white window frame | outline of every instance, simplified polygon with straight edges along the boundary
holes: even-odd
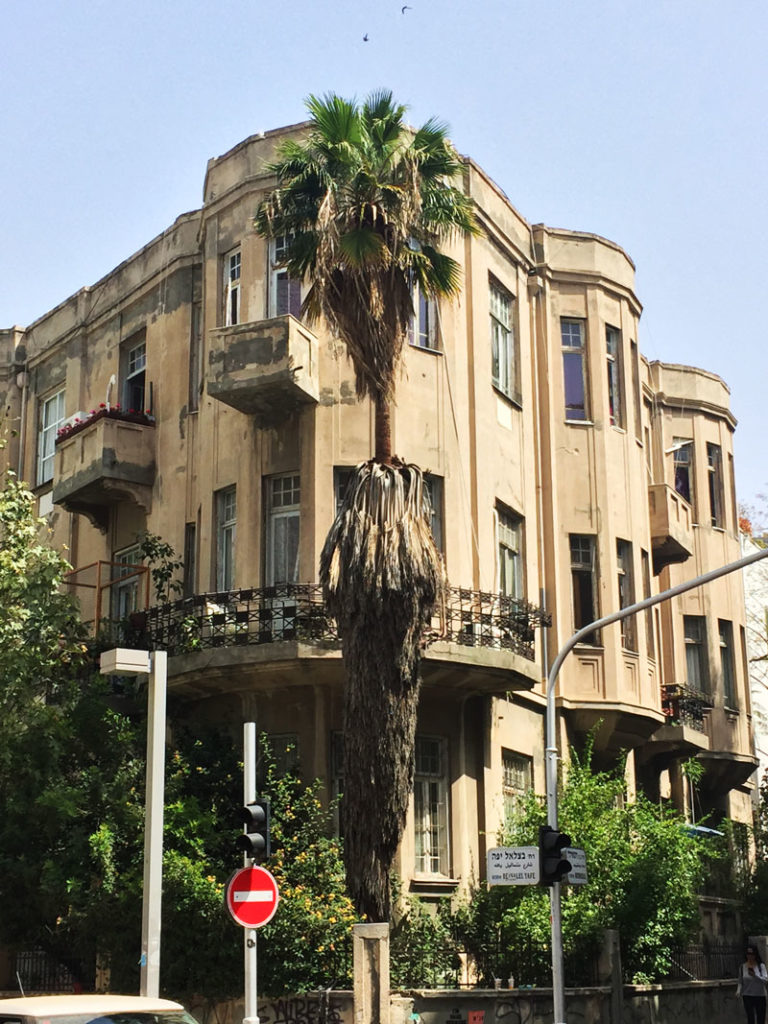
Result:
[[[707,625],[705,616],[687,615],[683,617],[684,641],[686,656],[686,682],[691,689],[704,694],[709,694],[709,665],[707,641]]]
[[[493,278],[489,278],[489,308],[491,343],[492,384],[508,398],[519,401],[513,316],[514,296]]]
[[[132,411],[142,414],[145,410],[147,394],[146,387],[146,339],[142,337],[141,341],[125,349],[125,379],[123,389],[123,408],[125,412]],[[133,404],[130,400],[131,388],[136,387],[140,380],[142,402]]]
[[[42,400],[39,406],[39,424],[36,481],[37,486],[41,486],[53,480],[55,464],[55,445],[58,431],[65,419],[65,389],[62,388],[47,398]]]
[[[287,268],[279,266],[282,261],[286,248],[290,244],[291,236],[279,236],[270,240],[269,245],[269,293],[268,314],[270,318],[290,314],[299,319],[302,296],[302,282],[290,277]],[[287,302],[283,303],[279,302],[279,290],[284,281],[287,287]]]
[[[431,511],[430,527],[437,549],[444,554],[443,512],[444,508],[444,478],[430,474],[424,474],[423,483],[430,503]]]
[[[137,543],[113,553],[112,579],[111,594],[111,616],[114,620],[121,621],[127,618],[130,614],[139,610],[140,602],[140,588],[142,580],[141,574],[136,573],[136,568],[142,565],[141,551]]]
[[[223,262],[224,290],[224,326],[234,326],[242,321],[241,296],[242,251],[239,246],[225,254]]]
[[[570,534],[569,539],[569,546],[571,565],[572,611],[574,632],[589,624],[589,620],[581,621],[577,615],[577,590],[581,592],[581,583],[587,578],[589,582],[593,617],[591,621],[595,621],[600,618],[597,562],[597,539],[595,535],[583,534]],[[581,643],[596,646],[600,646],[600,635],[598,630],[581,639]],[[586,619],[583,614],[580,619]]]
[[[441,737],[416,735],[414,787],[414,822],[415,874],[448,877],[450,861],[447,761],[445,740]]]
[[[267,586],[298,582],[299,576],[300,544],[301,523],[300,518],[300,475],[294,473],[268,477],[266,481],[267,487],[267,512],[265,582]],[[278,533],[293,520],[297,523],[294,564],[285,572],[278,572],[276,549],[279,542]],[[288,578],[277,578],[284,576]]]
[[[237,507],[236,486],[232,486],[216,491],[216,589],[220,594],[234,590],[235,574],[235,558]]]
[[[507,748],[502,748],[502,784],[503,806],[505,820],[515,811],[520,802],[533,787],[533,758]]]
[[[564,317],[560,321],[563,364],[563,373],[565,416],[567,422],[589,422],[590,418],[589,404],[590,400],[586,370],[586,325],[584,320],[576,318]],[[577,359],[581,383],[582,405],[568,404],[568,388],[569,376],[567,367]]]

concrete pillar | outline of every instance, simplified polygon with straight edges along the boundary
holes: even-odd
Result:
[[[389,1024],[390,1018],[389,945],[389,924],[385,923],[357,924],[353,928],[353,980],[354,1002],[354,1024]]]

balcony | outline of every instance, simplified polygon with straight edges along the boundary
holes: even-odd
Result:
[[[267,320],[214,329],[210,333],[210,350],[207,389],[210,396],[244,413],[256,417],[261,426],[278,422],[304,406],[316,404],[319,398],[317,338],[291,314]]]
[[[649,486],[649,499],[653,571],[656,576],[668,565],[686,561],[693,553],[692,508],[673,488],[666,484],[654,484]]]
[[[110,507],[126,500],[132,501],[146,511],[150,510],[155,471],[155,429],[153,419],[142,414],[123,413],[113,408],[100,410],[73,424],[61,432],[56,442],[53,501],[68,511],[83,514],[102,530],[107,530]]]

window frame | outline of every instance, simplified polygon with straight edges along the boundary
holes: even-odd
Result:
[[[499,502],[494,510],[494,518],[496,549],[496,572],[498,593],[515,600],[523,600],[525,592],[524,555],[524,518]],[[507,581],[506,565],[511,565],[511,579]],[[508,537],[516,543],[511,544],[506,542]]]
[[[502,772],[502,796],[504,817],[505,821],[516,809],[520,802],[533,787],[533,761],[532,757],[502,746],[501,768]],[[520,776],[514,780],[512,773],[518,771]]]
[[[147,355],[146,334],[142,331],[140,335],[127,339],[124,345],[124,377],[122,389],[123,397],[123,410],[129,412],[144,413],[147,407]],[[141,397],[141,402],[134,401],[135,397]]]
[[[299,582],[301,527],[301,482],[299,473],[284,473],[265,477],[266,489],[265,586],[274,586]],[[276,533],[277,525],[288,520],[295,520],[297,524],[296,547],[292,578],[277,579],[276,548],[278,542]],[[283,485],[289,481],[294,481],[289,486],[290,494],[296,499],[288,503],[276,503],[276,485]]]
[[[38,404],[38,429],[36,471],[36,486],[43,486],[53,480],[55,469],[55,445],[58,431],[66,419],[65,413],[66,403],[66,387],[61,387],[46,398],[40,400]],[[53,409],[53,403],[57,403],[53,418],[46,422],[48,409]]]
[[[693,438],[676,437],[672,438],[673,456],[673,486],[676,493],[691,505],[691,509],[695,511],[695,447]],[[683,479],[688,493],[682,488]]]
[[[633,544],[625,539],[616,538],[616,547],[618,604],[620,610],[635,604],[635,578],[633,558]],[[620,625],[622,649],[628,651],[637,653],[638,649],[637,639],[636,614],[619,620]]]
[[[735,657],[733,624],[731,620],[718,619],[718,641],[720,653],[720,672],[723,690],[723,699],[725,708],[736,710],[736,690]]]
[[[291,278],[286,267],[280,265],[286,250],[291,243],[291,236],[281,235],[269,240],[268,249],[269,275],[268,302],[268,318],[273,318],[290,314],[300,320],[302,297],[302,282],[297,279]],[[287,301],[283,310],[280,293],[283,282],[287,282]]]
[[[600,617],[598,578],[598,560],[597,537],[591,534],[569,534],[569,543],[571,582],[572,614],[574,633]],[[591,603],[591,619],[584,613],[578,614],[584,603],[582,598],[586,592],[582,584],[588,580],[589,592],[589,599]],[[591,646],[601,646],[600,631],[595,630],[580,640],[580,643]],[[574,554],[583,554],[588,548],[589,560],[576,558]],[[575,553],[575,541],[582,550]]]
[[[112,556],[110,595],[110,615],[113,620],[121,621],[140,609],[140,597],[141,575],[135,572],[136,567],[143,566],[140,544],[134,543],[114,552]]]
[[[223,255],[223,276],[224,326],[235,326],[242,322],[241,284],[242,280],[242,247],[238,245]]]
[[[435,544],[440,553],[445,555],[444,540],[444,478],[426,472],[423,476],[423,484],[429,500],[431,510],[430,527]]]
[[[237,493],[235,484],[215,491],[216,513],[216,549],[215,584],[217,593],[227,593],[234,590],[236,559]]]
[[[683,615],[683,629],[686,660],[686,683],[691,690],[704,694],[710,694],[710,681],[706,616],[690,615]],[[697,685],[691,681],[691,676],[698,676]]]
[[[408,338],[411,347],[423,350],[437,352],[441,351],[439,323],[437,302],[435,298],[425,296],[417,281],[413,281],[411,288],[411,294],[414,311],[409,323]]]
[[[710,514],[710,525],[715,529],[726,529],[722,447],[716,443],[706,442],[709,502]]]
[[[494,277],[489,275],[489,314],[491,349],[491,378],[493,387],[507,398],[519,405],[521,401],[519,386],[519,370],[514,316],[515,308],[515,296]]]
[[[585,319],[574,317],[562,317],[560,321],[562,359],[563,373],[563,396],[566,423],[591,423],[587,367],[587,324]],[[578,359],[578,377],[581,402],[569,400],[569,392],[575,380],[568,371],[568,367]],[[566,341],[575,340],[575,336],[570,329],[578,327],[578,344],[566,344]]]
[[[626,429],[626,410],[622,337],[620,329],[607,324],[605,328],[606,342],[606,356],[607,368],[609,420],[611,425],[622,430]]]
[[[414,787],[413,805],[414,817],[414,872],[417,877],[432,876],[450,877],[450,817],[446,738],[432,735],[417,734],[415,740]],[[426,744],[433,745],[431,756],[437,753],[437,771],[419,765]]]

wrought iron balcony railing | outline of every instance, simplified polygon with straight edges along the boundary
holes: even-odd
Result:
[[[122,644],[129,646],[165,650],[171,655],[219,647],[298,641],[331,648],[340,648],[340,640],[335,620],[328,614],[320,584],[288,584],[277,586],[198,595],[133,614],[123,628]],[[535,628],[550,622],[540,609],[526,602],[496,594],[450,587],[424,638],[425,646],[442,640],[465,646],[511,651],[533,661]]]
[[[704,731],[705,715],[713,706],[711,697],[700,691],[675,684],[662,686],[662,710],[669,720],[670,724],[685,725],[700,731]]]

